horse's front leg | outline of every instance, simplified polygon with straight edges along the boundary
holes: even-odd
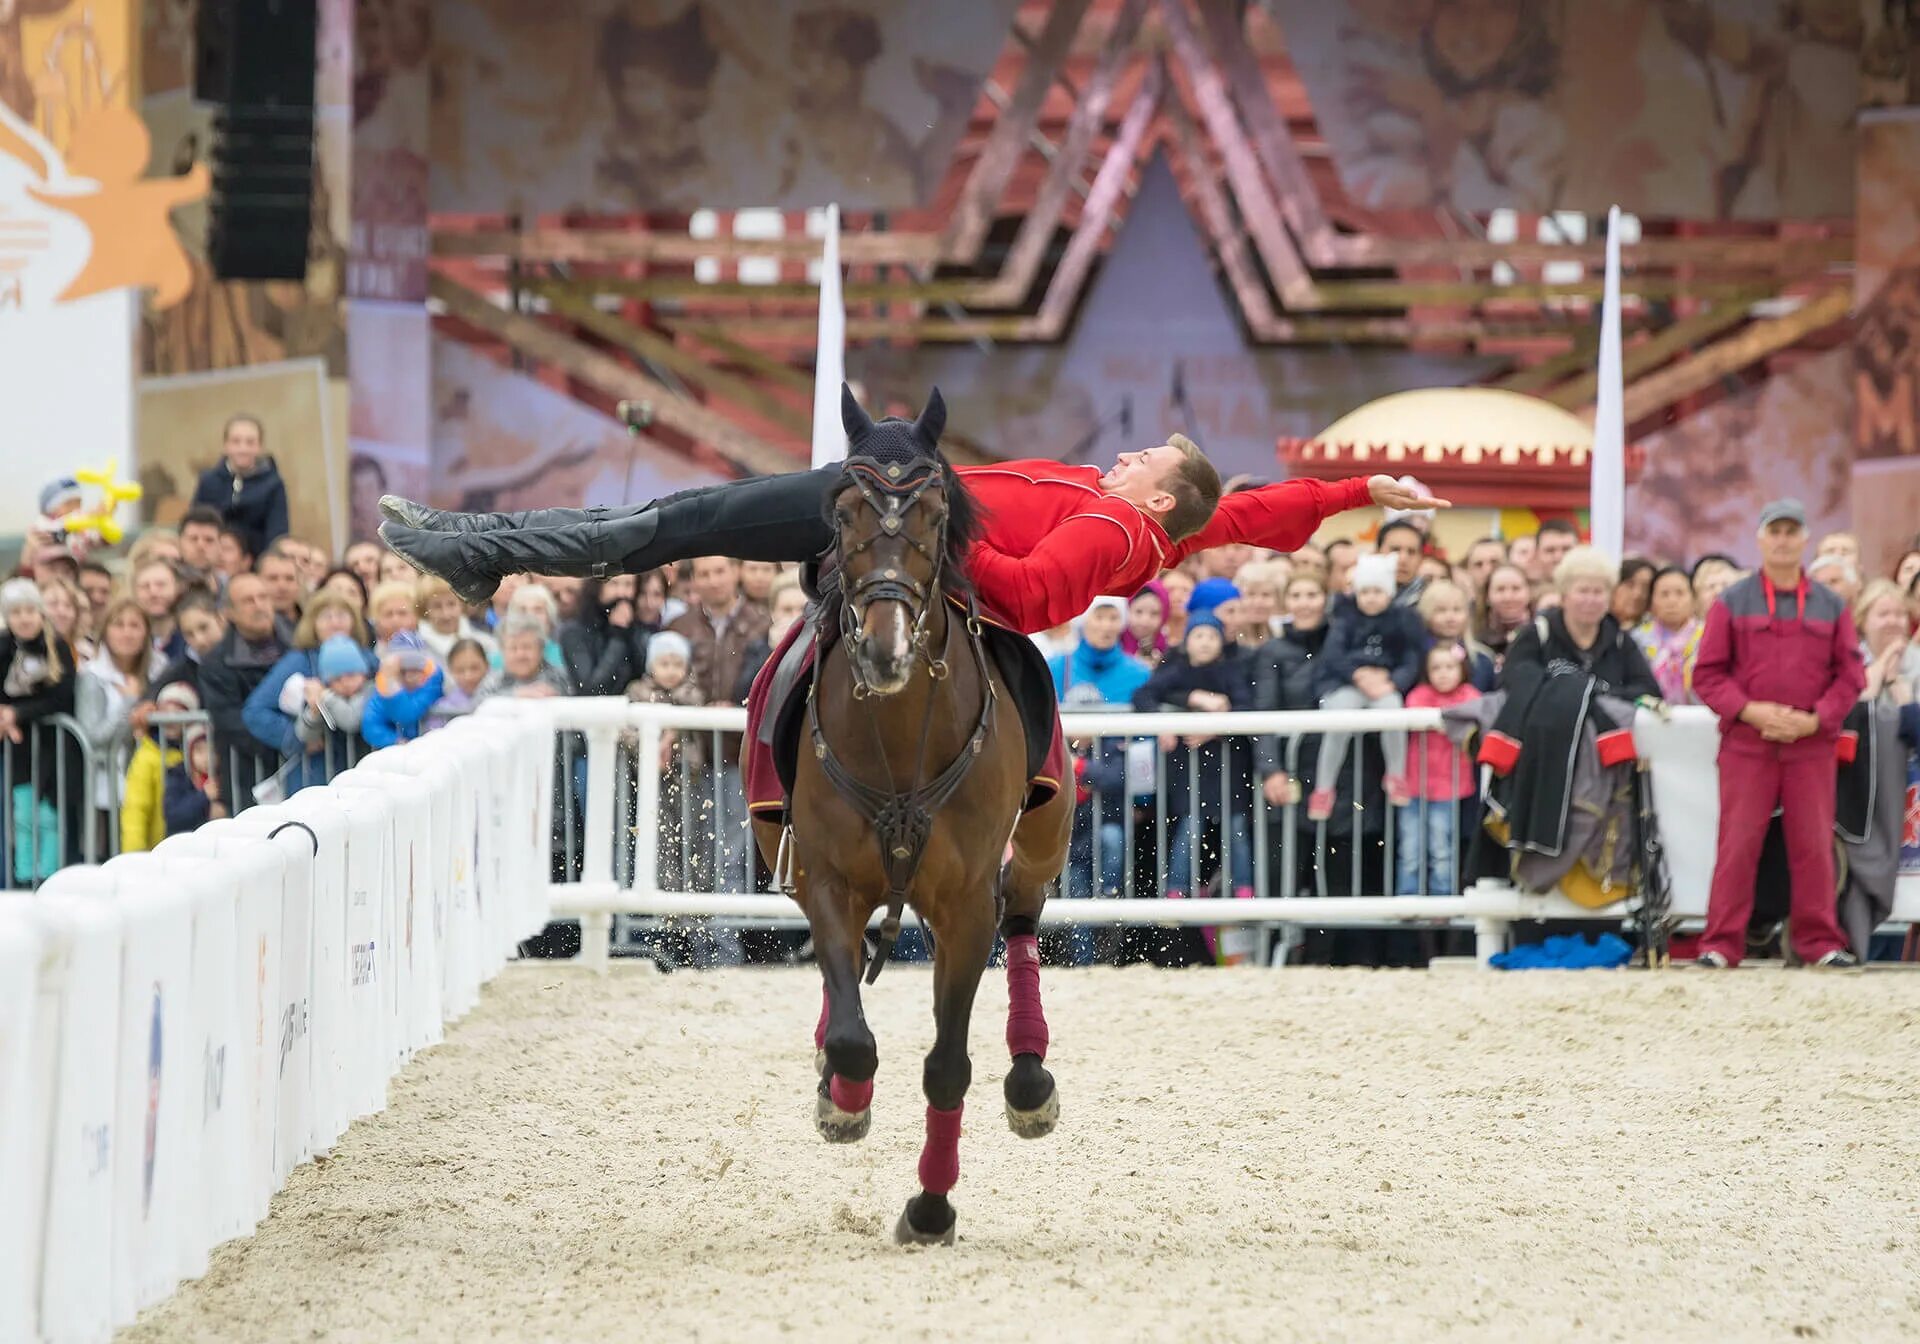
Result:
[[[990,900],[956,906],[942,905],[935,923],[934,1005],[937,1037],[924,1063],[923,1082],[927,1103],[926,1136],[918,1168],[921,1193],[909,1200],[896,1229],[896,1240],[906,1244],[954,1244],[957,1217],[947,1196],[957,1182],[963,1102],[971,1080],[967,1035],[975,993],[991,953],[994,935]]]
[[[1009,997],[1007,1041],[1011,1064],[1003,1085],[1008,1124],[1014,1133],[1026,1139],[1050,1135],[1060,1118],[1056,1081],[1043,1064],[1050,1039],[1041,998],[1037,927],[1048,889],[1064,866],[1072,827],[1072,794],[1064,789],[1053,800],[1023,815],[1014,832],[1012,858],[1002,875],[1003,916],[999,930],[1006,942],[1006,969]]]
[[[809,875],[810,889],[803,894],[817,959],[823,978],[824,1007],[815,1034],[816,1055],[821,1071],[816,1108],[816,1125],[828,1142],[847,1143],[863,1139],[869,1130],[873,1079],[877,1070],[877,1042],[864,1018],[859,994],[864,922],[852,908],[848,885],[837,875]]]

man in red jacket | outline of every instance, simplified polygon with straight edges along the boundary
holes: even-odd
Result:
[[[1833,851],[1837,755],[1851,759],[1852,738],[1842,737],[1842,724],[1865,684],[1856,635],[1841,599],[1823,585],[1810,583],[1800,564],[1807,538],[1804,507],[1797,500],[1783,499],[1764,506],[1758,535],[1762,570],[1728,588],[1708,612],[1695,666],[1693,692],[1720,718],[1718,843],[1705,933],[1696,965],[1718,969],[1738,964],[1744,952],[1761,850],[1774,808],[1781,807],[1791,882],[1789,933],[1794,953],[1807,964],[1827,970],[1858,967],[1837,922]]]
[[[1121,455],[1110,470],[1036,459],[957,469],[984,516],[984,537],[969,551],[968,572],[985,604],[1024,633],[1048,629],[1081,614],[1099,594],[1132,597],[1147,581],[1193,552],[1234,541],[1293,551],[1334,513],[1375,503],[1401,509],[1443,506],[1383,475],[1331,483],[1299,479],[1221,497],[1218,473],[1191,440],[1176,434],[1165,444]],[[835,540],[825,502],[842,477],[838,464],[807,471],[752,478],[689,490],[638,506],[483,514],[444,512],[390,496],[381,499],[383,540],[418,568],[446,579],[464,602],[482,602],[508,573],[593,576],[646,570],[708,553],[762,561],[804,561],[823,553]],[[936,444],[946,416],[937,388],[915,425],[926,445]],[[869,420],[844,386],[841,412],[850,438]]]

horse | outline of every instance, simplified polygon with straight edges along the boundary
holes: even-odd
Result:
[[[937,447],[947,412],[936,388],[918,418],[873,421],[844,387],[841,412],[850,452],[827,506],[835,538],[817,616],[819,642],[790,796],[788,826],[756,816],[756,841],[776,878],[806,914],[823,983],[823,1007],[815,1032],[816,1128],[829,1143],[857,1142],[868,1133],[878,1053],[860,1002],[866,930],[875,911],[886,908],[877,951],[863,969],[870,984],[886,962],[908,902],[931,932],[936,1039],[924,1062],[925,1140],[918,1167],[920,1192],[908,1201],[894,1232],[901,1244],[954,1244],[961,1116],[972,1073],[966,1039],[975,995],[999,934],[1007,943],[1009,1069],[1003,1086],[1008,1124],[1022,1138],[1050,1134],[1059,1117],[1058,1087],[1044,1065],[1048,1036],[1041,1000],[1036,929],[1049,884],[1064,868],[1072,821],[1069,790],[1026,812],[1028,746],[962,566],[979,527],[972,499]]]

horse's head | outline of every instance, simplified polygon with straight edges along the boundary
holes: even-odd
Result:
[[[970,499],[937,448],[945,417],[945,406],[936,388],[918,418],[872,421],[843,384],[842,415],[850,449],[844,472],[831,500],[842,604],[842,633],[858,681],[871,694],[892,695],[906,687],[915,657],[925,654],[928,629],[943,590],[965,585],[959,561],[975,530]]]

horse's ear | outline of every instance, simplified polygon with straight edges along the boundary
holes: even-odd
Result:
[[[849,385],[843,381],[842,387],[841,408],[843,427],[850,446],[857,444],[873,429],[873,423],[858,401]]]
[[[939,389],[935,387],[931,391],[927,402],[915,423],[916,430],[928,448],[936,447],[944,430],[947,414],[945,404]]]

